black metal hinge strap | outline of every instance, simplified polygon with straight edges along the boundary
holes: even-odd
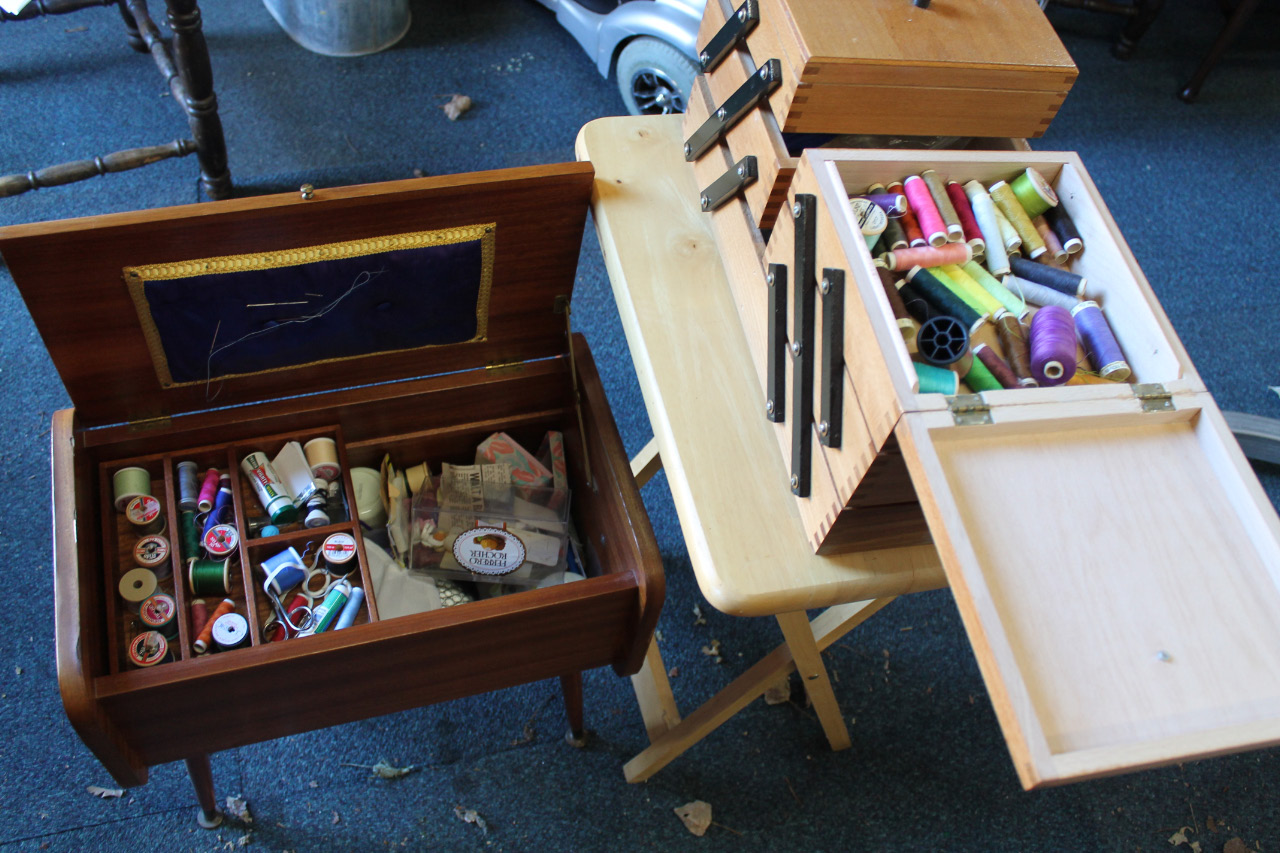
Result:
[[[727,98],[723,105],[712,113],[685,143],[684,152],[687,161],[694,161],[711,146],[721,139],[732,126],[780,85],[782,73],[780,60],[770,59],[756,71],[732,94]]]
[[[747,155],[709,185],[700,195],[700,203],[702,211],[713,211],[720,207],[758,179],[757,158],[753,155]]]
[[[704,73],[708,73],[716,67],[732,49],[745,39],[760,21],[759,0],[746,0],[726,22],[699,53],[700,70]]]
[[[795,247],[791,349],[793,363],[792,402],[792,448],[790,484],[792,493],[800,497],[808,497],[810,493],[812,449],[814,361],[810,331],[814,329],[816,301],[815,259],[816,253],[816,199],[814,195],[796,193],[792,209],[795,222]]]
[[[840,448],[842,436],[843,380],[844,361],[843,352],[845,275],[843,270],[834,268],[824,268],[819,288],[822,296],[822,340],[820,364],[820,404],[817,430],[821,444],[834,448]]]
[[[766,419],[779,424],[785,421],[785,409],[784,405],[786,360],[788,352],[786,331],[788,268],[785,264],[770,263],[766,279],[768,287],[767,338]]]

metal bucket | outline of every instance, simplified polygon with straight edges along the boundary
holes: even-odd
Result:
[[[328,56],[355,56],[375,53],[393,45],[403,37],[409,28],[411,20],[409,0],[262,0],[268,11],[291,38],[306,49]]]

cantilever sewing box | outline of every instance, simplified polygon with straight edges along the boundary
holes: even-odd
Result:
[[[640,668],[663,600],[663,577],[656,545],[586,342],[569,331],[569,305],[594,172],[588,164],[563,164],[358,186],[12,227],[0,230],[0,248],[76,407],[54,416],[52,434],[58,679],[67,715],[83,740],[122,786],[145,783],[148,765],[195,757],[244,744],[545,678],[562,677],[572,727],[581,729],[581,670],[607,665],[626,675]],[[252,450],[274,453],[289,439],[334,438],[348,500],[352,500],[351,466],[373,466],[388,452],[399,466],[470,462],[477,443],[499,430],[532,447],[548,429],[562,432],[586,580],[380,621],[361,525],[351,519],[313,530],[297,525],[262,539],[243,526],[255,499],[238,464]],[[184,564],[175,546],[171,559],[179,621],[177,661],[140,669],[123,652],[130,616],[115,593],[134,541],[113,504],[113,472],[131,465],[147,470],[171,531],[178,530],[174,465],[183,458],[230,472],[240,536],[229,596],[249,619],[249,647],[198,657],[193,652]],[[366,606],[351,629],[267,643],[260,624],[272,611],[262,592],[261,561],[273,553],[337,531],[354,536]]]

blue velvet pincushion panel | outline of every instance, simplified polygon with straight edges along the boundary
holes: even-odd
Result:
[[[239,256],[125,269],[162,385],[172,386],[386,352],[484,339],[492,268],[494,225],[485,225],[301,249],[275,255]]]

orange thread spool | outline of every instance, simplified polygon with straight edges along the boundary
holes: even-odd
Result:
[[[200,631],[198,636],[193,645],[197,654],[203,654],[207,651],[212,638],[213,624],[222,616],[233,611],[235,607],[235,602],[229,598],[222,601],[209,617],[207,621]]]

